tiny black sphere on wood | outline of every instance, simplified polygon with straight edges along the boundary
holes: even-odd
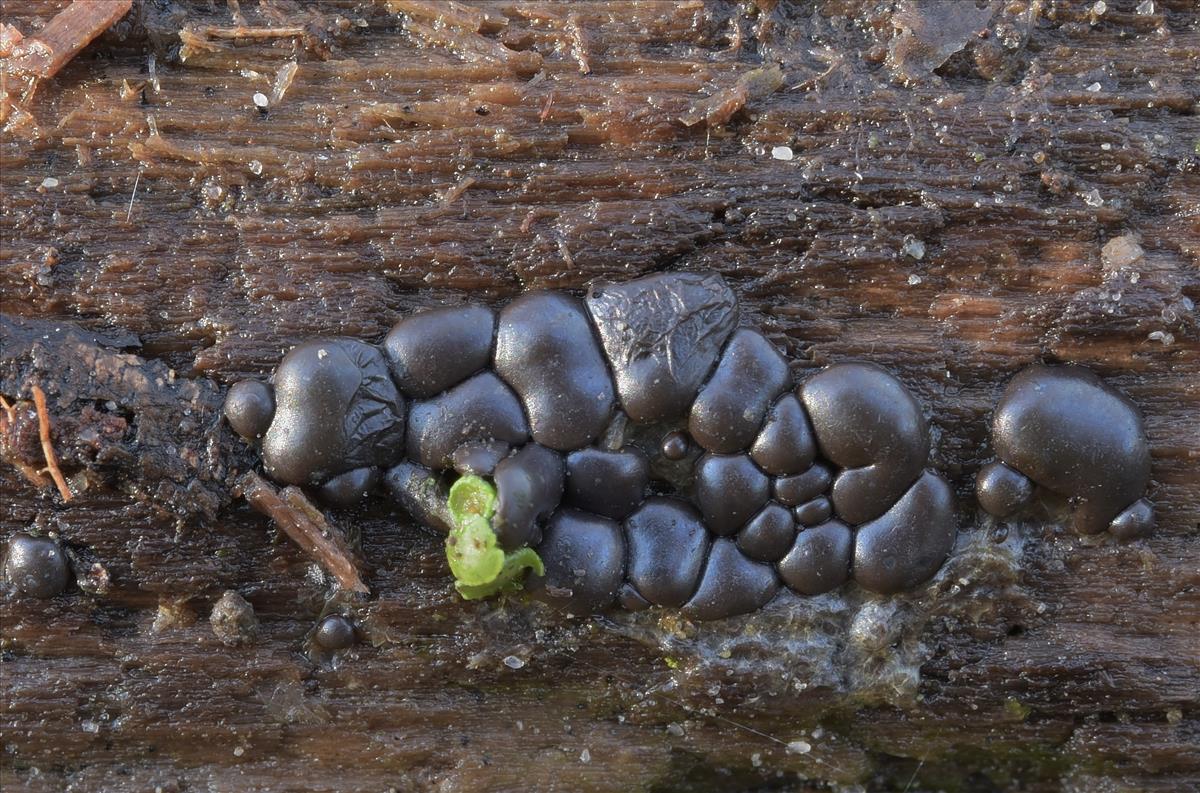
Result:
[[[17,534],[10,540],[5,558],[4,569],[6,579],[21,594],[37,598],[49,598],[63,593],[70,581],[70,572],[67,559],[59,543],[51,539],[21,534]]]
[[[348,648],[354,645],[356,638],[355,628],[349,619],[337,614],[327,616],[319,623],[313,635],[314,642],[323,649],[334,651]]]
[[[274,394],[269,386],[261,382],[250,380],[245,380],[234,384],[229,390],[224,405],[224,414],[231,427],[242,437],[251,442],[259,441],[267,431],[273,418],[275,410]]]

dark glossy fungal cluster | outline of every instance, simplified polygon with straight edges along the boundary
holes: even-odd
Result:
[[[276,481],[312,487],[328,502],[345,505],[363,497],[382,476],[389,489],[420,519],[447,529],[438,475],[447,471],[490,478],[498,499],[490,522],[500,549],[533,547],[544,565],[544,576],[532,576],[529,585],[543,597],[583,613],[620,603],[627,608],[676,607],[699,619],[714,619],[759,609],[784,585],[808,596],[833,590],[852,577],[867,589],[888,594],[915,586],[935,573],[953,545],[957,528],[949,486],[925,468],[930,436],[919,406],[899,381],[877,366],[855,363],[831,366],[794,389],[786,359],[761,333],[737,326],[737,300],[719,277],[674,273],[594,289],[583,302],[562,293],[526,293],[496,314],[481,305],[439,309],[404,318],[378,348],[352,339],[321,339],[298,345],[281,361],[270,386],[246,381],[231,388],[226,410],[232,427],[249,440],[261,440],[265,470]]]
[[[1106,530],[1122,541],[1149,535],[1154,529],[1153,507],[1143,496],[1150,478],[1150,454],[1139,411],[1126,397],[1080,366],[1036,366],[1025,369],[1010,382],[997,406],[992,423],[992,445],[998,459],[982,468],[976,480],[977,497],[984,510],[1000,519],[1020,514],[1035,504],[1040,489],[1064,501],[1072,528],[1082,535],[1096,534]]]
[[[231,388],[226,409],[232,427],[261,448],[265,471],[279,482],[308,486],[329,503],[352,504],[381,483],[416,519],[449,532],[448,550],[452,571],[484,559],[501,581],[521,553],[529,589],[580,614],[612,606],[678,608],[700,620],[753,612],[784,587],[806,596],[832,591],[851,578],[868,591],[887,594],[914,588],[934,575],[953,548],[957,529],[953,493],[941,476],[925,469],[931,438],[920,405],[895,377],[865,362],[832,365],[795,386],[785,357],[760,332],[739,326],[736,298],[719,276],[663,274],[595,288],[582,300],[555,291],[524,294],[498,312],[476,305],[431,310],[400,320],[379,347],[340,337],[304,342],[285,355],[272,384],[241,383]],[[980,477],[980,500],[989,511],[1008,514],[1029,502],[1035,483],[1075,498],[1080,526],[1141,526],[1134,502],[1145,486],[1147,459],[1137,414],[1114,392],[1078,373],[1047,369],[1014,382],[996,415],[997,463]],[[447,502],[446,485],[454,478],[483,482],[491,495],[463,495],[467,516]],[[1086,420],[1062,419],[1062,398],[1093,411]],[[455,572],[464,597],[479,591]],[[1122,487],[1108,489],[1115,470]]]

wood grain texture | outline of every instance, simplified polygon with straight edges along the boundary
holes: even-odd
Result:
[[[0,538],[26,529],[58,533],[74,557],[80,588],[48,602],[0,595],[0,786],[6,790],[895,790],[1176,791],[1200,788],[1200,120],[1200,14],[1191,0],[969,3],[924,1],[710,2],[268,3],[144,2],[61,70],[0,134],[1,394],[26,401],[35,382],[46,391],[59,460],[77,497],[68,504],[0,464]],[[331,597],[320,570],[232,492],[254,458],[218,419],[222,389],[240,377],[265,375],[289,346],[316,333],[379,339],[405,311],[469,299],[497,305],[529,288],[581,289],[591,282],[675,269],[721,273],[739,293],[744,317],[787,351],[798,378],[827,362],[866,357],[894,371],[925,405],[935,437],[932,463],[959,491],[962,532],[954,558],[928,587],[899,599],[872,598],[854,588],[818,599],[783,597],[756,616],[694,626],[662,612],[575,620],[530,603],[461,603],[452,592],[440,541],[385,503],[330,516],[360,546],[370,598]],[[996,526],[975,509],[971,477],[988,457],[987,417],[1007,379],[1032,360],[1084,363],[1142,407],[1152,447],[1158,534],[1127,546],[1083,540],[1045,523]],[[254,606],[258,635],[232,648],[215,636],[207,616],[227,589]],[[319,615],[340,608],[356,615],[366,640],[334,658],[307,643]],[[33,36],[65,2],[4,4],[5,21]],[[6,461],[38,464],[37,426],[24,402]],[[1105,245],[1125,236],[1142,252],[1130,262]]]

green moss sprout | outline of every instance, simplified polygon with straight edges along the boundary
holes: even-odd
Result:
[[[497,503],[497,494],[494,486],[481,477],[468,475],[457,480],[449,491],[448,505],[453,521],[453,527],[446,540],[446,553],[457,591],[465,600],[483,599],[502,592],[518,589],[526,573],[532,571],[539,576],[544,574],[543,562],[532,548],[524,547],[508,553],[499,547],[491,522]]]

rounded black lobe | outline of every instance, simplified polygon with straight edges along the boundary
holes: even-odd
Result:
[[[540,535],[540,524],[558,507],[563,491],[563,462],[560,454],[531,442],[497,464],[493,476],[498,499],[492,524],[501,547],[509,551],[538,542]]]
[[[794,394],[785,394],[776,401],[769,414],[751,449],[751,457],[767,473],[775,475],[789,475],[805,471],[813,463],[816,453],[816,442],[810,424],[802,406]]]
[[[818,496],[810,501],[795,507],[793,513],[797,523],[806,527],[812,527],[829,520],[832,514],[832,506],[829,500],[823,496]]]
[[[448,504],[448,486],[429,469],[408,460],[403,460],[387,470],[383,477],[384,484],[395,500],[399,502],[414,520],[427,527],[448,533],[454,525],[454,518],[450,512]]]
[[[737,298],[719,276],[688,273],[662,273],[621,284],[606,284],[593,287],[585,302],[599,333],[607,360],[612,367],[622,407],[635,422],[643,423],[672,420],[683,417],[737,322]]]
[[[737,547],[748,557],[756,561],[765,562],[776,562],[790,549],[796,530],[795,522],[789,510],[777,504],[770,503],[761,510],[737,535]]]
[[[259,381],[243,380],[230,387],[224,403],[224,414],[232,429],[245,440],[255,442],[261,439],[269,427],[275,411],[274,392],[270,386]]]
[[[702,388],[691,408],[688,427],[691,436],[704,448],[714,453],[729,454],[747,449],[755,439],[771,402],[788,387],[790,377],[787,362],[776,348],[758,332],[742,328],[733,334],[723,352],[713,375]]]
[[[834,481],[831,497],[834,509],[840,518],[851,524],[858,524],[878,517],[891,507],[920,475],[929,453],[929,432],[920,406],[900,381],[881,367],[865,363],[843,363],[829,366],[803,383],[798,390],[802,403],[808,412],[822,456],[843,468]]]
[[[993,445],[1000,460],[1041,486],[1072,501],[1072,525],[1079,533],[1092,534],[1104,531],[1115,518],[1143,495],[1150,477],[1150,455],[1139,411],[1127,398],[1082,367],[1033,365],[1019,373],[1006,388],[993,417]]]
[[[414,403],[410,412],[407,443],[407,457],[431,469],[446,469],[452,467],[454,451],[467,442],[498,441],[513,445],[523,444],[528,438],[528,430],[523,411],[515,395],[498,377],[490,372],[483,372],[432,399]]]
[[[510,303],[501,311],[493,365],[496,373],[517,392],[528,415],[530,431],[534,440],[552,449],[567,451],[587,446],[605,430],[614,405],[614,391],[607,367],[586,314],[578,301],[562,293],[537,292],[523,295]]]
[[[641,596],[641,595],[632,584],[626,583],[622,585],[618,595],[618,600],[619,604],[624,610],[633,612],[646,610],[654,605]]]
[[[1152,533],[1155,527],[1155,519],[1152,505],[1145,499],[1140,499],[1121,513],[1110,523],[1108,530],[1113,536],[1122,541],[1129,541],[1148,536]]]
[[[383,345],[393,376],[402,391],[415,398],[429,398],[459,383],[488,365],[496,319],[489,308],[479,305],[466,305],[433,309],[415,314],[400,320],[386,336]]]
[[[454,470],[463,475],[472,474],[485,477],[491,475],[497,464],[509,454],[510,448],[508,444],[501,441],[489,440],[465,442],[451,453],[451,463]]]
[[[557,511],[551,518],[544,532],[544,538],[537,549],[545,568],[545,577],[531,576],[528,587],[550,603],[561,605],[578,615],[600,611],[613,603],[622,584],[625,570],[625,543],[620,525],[606,518],[568,508]]]
[[[937,474],[926,472],[917,481],[884,515],[859,527],[856,531],[853,570],[854,579],[865,589],[882,594],[892,594],[912,588],[926,581],[936,573],[952,549],[957,535],[954,496],[948,484]]]
[[[990,514],[1000,518],[1010,517],[1023,509],[1032,501],[1034,494],[1034,483],[1018,471],[1000,462],[992,462],[982,468],[976,477],[976,489],[977,499],[981,507]]]
[[[379,467],[367,467],[353,470],[332,478],[319,487],[318,495],[323,502],[338,506],[352,506],[364,499],[379,480],[380,471]]]
[[[845,524],[838,521],[830,521],[801,531],[796,537],[794,544],[778,565],[778,571],[784,583],[793,590],[802,595],[819,595],[833,590],[840,586],[850,577],[851,557],[854,543],[852,531]]]
[[[736,532],[766,504],[769,495],[770,485],[768,477],[759,470],[747,455],[726,455],[706,454],[697,462],[694,486],[696,499],[708,530],[720,536],[730,535]]]
[[[802,473],[789,476],[776,478],[773,482],[773,493],[776,500],[788,506],[798,506],[815,498],[828,490],[833,480],[833,475],[829,468],[821,464],[815,464]]]
[[[329,615],[321,621],[313,635],[313,639],[317,645],[324,649],[334,651],[348,648],[354,644],[356,640],[354,625],[346,617],[339,615]]]
[[[619,520],[630,514],[643,500],[649,480],[649,463],[640,451],[631,447],[617,451],[611,451],[594,448],[587,448],[570,453],[567,457],[567,499],[573,505],[590,512]]]
[[[728,539],[716,539],[713,544],[703,575],[696,593],[682,608],[684,614],[696,620],[712,620],[749,613],[760,608],[772,599],[778,590],[778,580],[773,567],[752,561],[738,551],[733,541]]]
[[[675,498],[651,497],[635,512],[626,519],[624,526],[629,547],[628,580],[646,600],[655,605],[674,607],[682,606],[695,591],[709,545],[708,535],[698,513],[690,504]]]
[[[375,347],[352,339],[315,339],[296,346],[283,358],[274,375],[276,411],[263,440],[262,456],[267,473],[274,479],[283,483],[317,485],[334,476],[356,468],[387,464],[399,458],[403,448],[405,403],[392,380],[384,358]]]
[[[683,459],[688,455],[690,448],[690,442],[686,433],[682,431],[677,430],[668,433],[663,436],[660,445],[660,452],[662,456],[671,461],[678,461]]]

